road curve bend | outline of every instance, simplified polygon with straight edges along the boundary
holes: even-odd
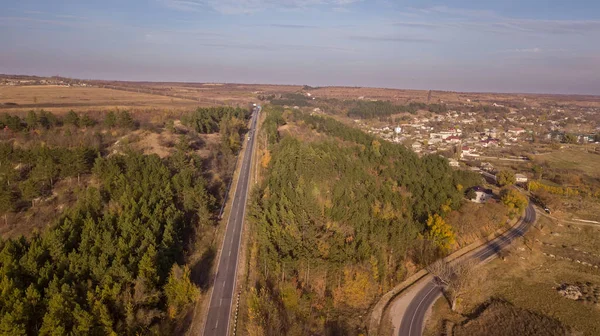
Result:
[[[431,278],[426,285],[420,290],[409,304],[402,319],[399,330],[399,336],[421,336],[422,334],[426,313],[442,293],[441,287],[436,284]],[[525,215],[521,218],[520,223],[507,232],[479,248],[469,259],[474,259],[479,263],[483,263],[508,245],[515,239],[524,235],[525,233],[536,219],[536,213],[531,202],[526,209]]]

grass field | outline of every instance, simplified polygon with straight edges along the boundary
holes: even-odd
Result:
[[[477,280],[460,303],[460,314],[452,313],[445,301],[439,299],[434,307],[432,317],[428,322],[425,335],[440,335],[445,327],[445,321],[451,321],[457,325],[462,324],[474,317],[483,304],[492,299],[500,299],[508,302],[518,309],[524,309],[532,313],[531,317],[537,319],[537,315],[544,315],[558,321],[563,325],[585,335],[600,335],[600,305],[585,301],[575,301],[564,298],[557,293],[556,287],[564,283],[589,282],[596,286],[600,285],[600,269],[580,263],[584,261],[600,266],[600,247],[597,243],[600,239],[600,228],[561,225],[544,217],[538,219],[538,223],[543,225],[543,230],[533,229],[528,235],[530,242],[526,246],[522,241],[515,244],[505,260],[498,258],[477,269]],[[488,318],[478,322],[486,321],[488,330],[499,322]],[[528,323],[517,319],[513,323]],[[545,334],[553,334],[550,330]],[[534,333],[532,335],[544,335]]]
[[[12,112],[43,108],[55,112],[67,111],[73,109],[77,111],[122,108],[182,108],[199,106],[198,101],[165,96],[92,87],[34,86],[5,86],[0,88],[0,112]]]
[[[547,163],[553,167],[560,169],[579,170],[593,177],[600,178],[600,154],[590,153],[591,147],[583,146],[578,146],[556,151],[548,154],[535,156],[537,160]]]

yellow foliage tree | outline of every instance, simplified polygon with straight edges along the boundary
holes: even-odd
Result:
[[[508,207],[510,216],[513,217],[516,215],[519,215],[524,211],[528,204],[527,198],[515,189],[506,189],[501,192],[501,199],[502,203]]]
[[[576,189],[568,187],[553,186],[547,185],[537,181],[532,181],[528,183],[528,190],[533,192],[539,190],[543,190],[549,193],[559,195],[568,196],[572,196],[579,195],[580,191]],[[600,197],[600,191],[596,191],[588,190],[586,193],[584,189],[584,194],[595,197]]]
[[[344,270],[344,280],[342,286],[334,290],[334,301],[338,303],[343,303],[349,306],[349,307],[357,309],[368,308],[375,294],[376,286],[371,279],[368,271],[360,270],[361,269],[355,270],[350,267],[346,267]]]
[[[432,215],[429,215],[427,222],[428,234],[427,232],[428,238],[435,242],[438,247],[447,252],[455,243],[455,234],[451,226],[445,222],[443,218],[437,214]]]
[[[246,326],[247,331],[248,335],[253,336],[260,336],[265,335],[263,325],[265,322],[263,316],[261,315],[260,308],[261,304],[260,295],[255,288],[251,288],[251,290],[248,294],[247,302],[248,312],[248,318],[249,320]]]
[[[451,205],[451,201],[449,198],[445,203],[441,205],[441,211],[445,214],[451,211],[452,209],[450,205]]]
[[[381,149],[381,143],[379,141],[375,140],[373,140],[371,144],[372,149],[374,154],[377,156],[381,156],[380,147]]]
[[[265,150],[265,151],[262,158],[261,163],[261,164],[263,168],[267,168],[272,158],[269,150]]]
[[[190,281],[190,270],[187,265],[182,268],[175,263],[172,268],[168,279],[164,289],[167,298],[168,314],[170,318],[175,318],[182,308],[198,299],[200,295],[200,290]]]

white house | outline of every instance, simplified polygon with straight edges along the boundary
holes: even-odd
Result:
[[[527,183],[528,181],[528,177],[522,174],[515,174],[517,184],[518,183]]]
[[[473,187],[472,191],[473,190],[475,191],[475,195],[476,195],[474,199],[471,199],[472,202],[479,203],[484,203],[486,202],[493,197],[493,193],[491,190],[483,188],[479,186],[476,187]]]
[[[507,131],[510,133],[516,135],[520,135],[526,132],[526,130],[522,128],[511,128]]]
[[[451,136],[445,139],[445,140],[450,143],[457,144],[455,143],[459,143],[461,142],[461,138],[458,136]]]

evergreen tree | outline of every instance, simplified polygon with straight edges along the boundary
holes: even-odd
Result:
[[[88,127],[92,127],[96,125],[97,123],[97,121],[93,119],[89,116],[87,114],[82,117],[80,122],[81,126]]]
[[[25,120],[27,125],[28,129],[32,130],[37,128],[38,124],[38,117],[35,111],[31,110],[32,111],[29,111]]]
[[[117,118],[114,112],[113,111],[109,111],[106,115],[104,121],[104,126],[108,128],[114,128],[117,124]]]
[[[79,127],[80,123],[80,119],[77,113],[76,113],[72,110],[70,110],[67,114],[64,119],[64,123],[68,125],[72,125],[76,127]]]

